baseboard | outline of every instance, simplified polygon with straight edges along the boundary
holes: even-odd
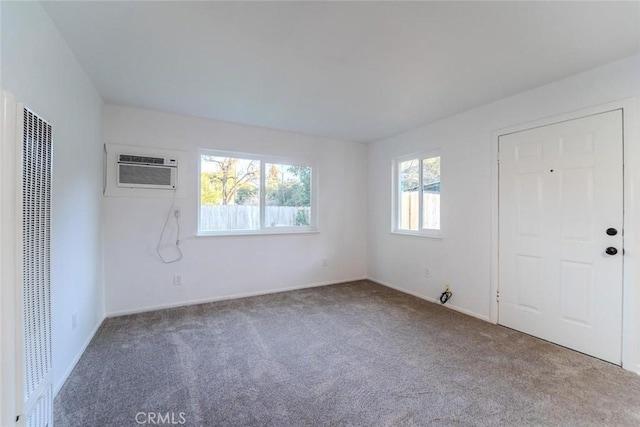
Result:
[[[273,289],[269,290],[235,294],[218,297],[207,298],[195,300],[191,300],[167,304],[162,304],[127,310],[114,311],[107,313],[107,317],[114,317],[133,314],[166,309],[194,305],[203,304],[220,301],[244,298],[283,292],[319,287],[364,280],[367,280],[366,276],[335,281],[331,281],[298,286]]]
[[[88,346],[92,340],[102,324],[106,318],[104,315],[89,335],[87,339],[80,349],[67,370],[64,374],[60,381],[54,386],[53,393],[53,397],[55,398],[67,380]]]
[[[427,301],[441,305],[438,300],[434,298],[412,291],[403,288],[383,281],[372,277],[368,277],[367,280],[398,291],[403,293],[408,294]],[[464,308],[462,308],[450,303],[442,306],[444,307],[481,320],[492,323],[489,316],[480,314]]]

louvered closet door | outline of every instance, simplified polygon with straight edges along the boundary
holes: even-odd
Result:
[[[23,109],[22,128],[21,173],[21,205],[22,238],[18,240],[22,247],[22,333],[23,347],[22,367],[23,375],[22,392],[23,404],[21,422],[28,427],[52,426],[52,398],[51,375],[52,361],[51,350],[50,245],[51,186],[52,146],[51,126],[28,109]]]

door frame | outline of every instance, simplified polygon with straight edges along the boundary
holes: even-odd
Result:
[[[18,226],[16,216],[18,207],[16,201],[17,182],[16,178],[17,132],[17,113],[21,107],[12,94],[2,89],[0,93],[2,130],[0,141],[0,216],[0,275],[0,394],[0,425],[16,425],[16,417],[19,413],[19,406],[18,391],[21,387],[22,374],[18,351],[19,329],[18,325],[20,313],[18,309],[18,294],[16,260],[16,243]]]
[[[498,324],[499,257],[499,137],[508,134],[621,109],[623,117],[623,192],[624,213],[623,218],[624,239],[623,272],[622,331],[622,354],[621,367],[640,374],[640,289],[634,289],[633,283],[640,283],[640,255],[635,252],[640,249],[640,146],[638,126],[640,122],[638,100],[636,96],[588,108],[544,118],[496,130],[492,133],[491,148],[491,231],[490,302],[490,322]],[[631,159],[637,159],[637,166],[631,163]]]

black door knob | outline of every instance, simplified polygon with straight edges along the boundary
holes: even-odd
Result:
[[[616,255],[618,252],[618,250],[614,247],[609,247],[604,251],[609,255]]]
[[[614,236],[617,235],[617,230],[614,228],[609,228],[606,230],[606,234],[610,236]]]

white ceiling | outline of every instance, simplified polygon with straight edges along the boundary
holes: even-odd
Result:
[[[160,110],[355,141],[377,140],[640,51],[640,2],[236,2],[151,2],[44,2],[44,6],[106,102]]]

